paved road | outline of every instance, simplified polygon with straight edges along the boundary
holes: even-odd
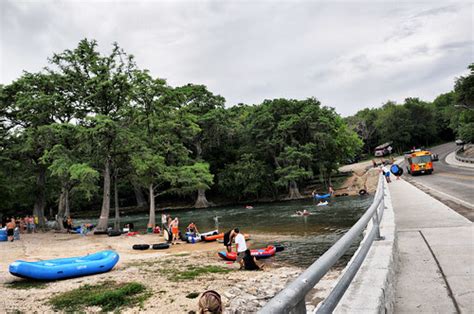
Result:
[[[439,161],[434,163],[434,173],[431,175],[426,175],[412,176],[405,171],[404,178],[411,183],[433,196],[469,219],[474,222],[474,169],[457,167],[446,163],[446,156],[456,149],[455,143],[447,143],[432,148],[431,151],[439,155]]]

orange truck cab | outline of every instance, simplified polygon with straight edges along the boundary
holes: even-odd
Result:
[[[404,155],[405,156],[406,168],[407,172],[412,175],[417,174],[423,174],[425,173],[430,174],[434,171],[432,157],[432,153],[428,151],[422,150],[414,150]]]

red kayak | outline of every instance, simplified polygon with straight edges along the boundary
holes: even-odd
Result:
[[[204,236],[203,239],[204,241],[209,242],[214,241],[218,239],[223,239],[224,237],[224,233],[221,233],[216,235]]]
[[[224,233],[220,233],[216,235],[206,236],[205,235],[202,239],[207,242],[215,241],[216,240],[223,239],[224,237]],[[245,241],[250,239],[250,235],[248,234],[244,234]]]
[[[267,247],[260,249],[255,249],[251,250],[251,255],[257,258],[257,259],[266,258],[270,257],[275,255],[276,251],[276,247],[271,245]],[[220,257],[226,260],[235,261],[237,257],[237,253],[235,252],[231,252],[229,253],[225,251],[221,251],[217,253]]]

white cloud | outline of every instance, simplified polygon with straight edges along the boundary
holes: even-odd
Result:
[[[314,96],[343,114],[351,114],[363,107],[379,105],[389,99],[400,101],[405,97],[416,96],[429,100],[452,88],[454,76],[464,73],[466,66],[473,61],[473,7],[472,3],[388,2],[374,1],[370,2],[248,1],[60,1],[25,2],[19,1],[2,1],[1,6],[1,28],[0,83],[7,83],[19,76],[22,70],[37,71],[46,65],[46,58],[57,52],[74,47],[82,37],[96,38],[102,51],[110,50],[110,43],[116,41],[128,52],[134,54],[140,67],[149,69],[155,75],[167,79],[171,85],[181,85],[189,82],[206,84],[210,90],[225,97],[229,106],[238,103],[258,103],[267,98],[285,97],[302,98]]]

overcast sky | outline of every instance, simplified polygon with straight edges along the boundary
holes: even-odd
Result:
[[[473,21],[474,7],[471,2],[450,2],[428,1],[423,2],[351,1],[222,1],[40,1],[0,0],[1,16],[0,83],[6,84],[19,77],[23,71],[38,71],[47,64],[47,58],[56,52],[75,47],[81,38],[96,39],[104,52],[110,51],[111,43],[115,41],[129,53],[135,55],[138,67],[149,69],[154,76],[165,78],[172,87],[188,83],[205,84],[214,93],[226,97],[228,107],[240,103],[255,104],[267,99],[283,97],[302,99],[315,96],[325,105],[335,107],[340,114],[349,115],[364,107],[378,107],[388,100],[402,101],[407,97],[419,97],[428,101],[452,88],[455,77],[467,73],[466,66],[474,61]]]

